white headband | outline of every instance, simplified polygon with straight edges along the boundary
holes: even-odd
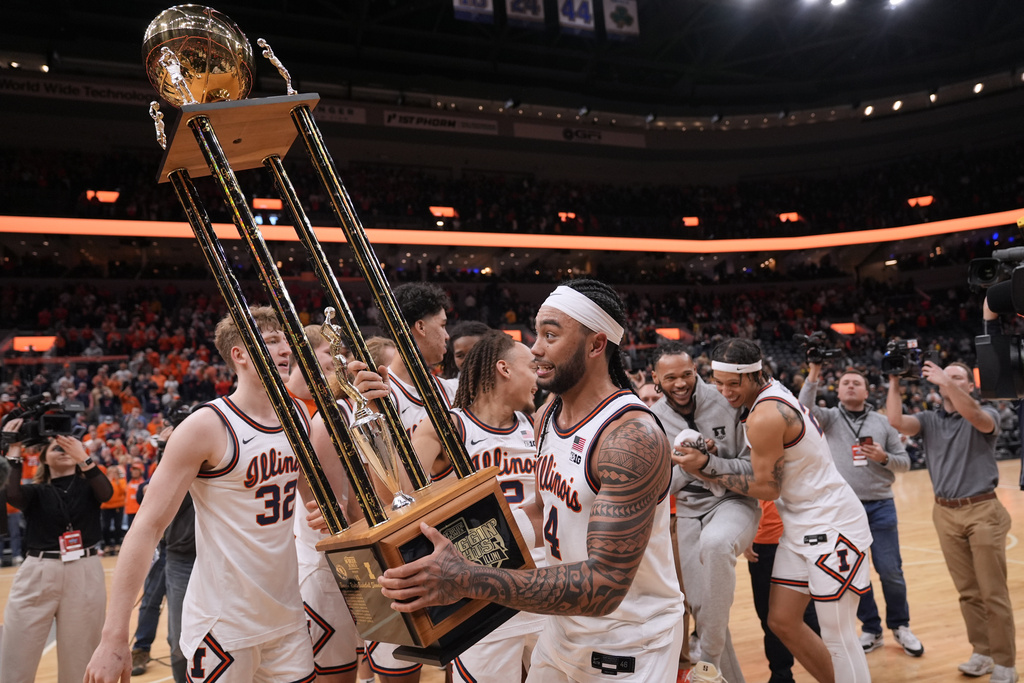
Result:
[[[740,374],[760,371],[762,368],[762,361],[760,360],[749,364],[735,364],[718,361],[712,361],[712,369],[727,372]]]
[[[603,332],[610,342],[620,346],[623,335],[623,327],[616,322],[611,316],[587,296],[567,286],[558,286],[549,296],[542,305],[554,308],[564,313],[588,328],[596,332]]]

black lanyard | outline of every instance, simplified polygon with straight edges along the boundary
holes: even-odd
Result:
[[[859,424],[855,431],[853,422],[849,418],[847,411],[844,407],[840,406],[840,413],[850,428],[850,430],[855,432],[855,442],[858,442],[860,438],[860,434],[866,422],[867,410],[864,410],[859,419]]]
[[[75,488],[78,478],[77,473],[73,476],[66,489],[61,489],[51,481],[48,485],[58,494],[56,495],[58,506],[66,523],[66,531],[70,531],[74,530],[74,526],[70,509],[65,498]]]

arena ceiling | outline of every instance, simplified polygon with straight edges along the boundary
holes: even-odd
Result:
[[[547,0],[548,26],[542,30],[506,26],[500,0],[495,25],[455,20],[451,0],[256,1],[215,3],[244,29],[251,41],[265,37],[299,81],[402,93],[482,98],[548,105],[663,114],[753,109],[782,111],[934,89],[944,84],[1008,72],[1019,82],[1024,63],[1024,14],[1019,0],[904,0],[894,7],[889,0],[849,0],[837,7],[828,0],[639,0],[640,40],[624,41],[567,35],[557,29],[554,0]],[[107,0],[95,3],[16,2],[6,6],[0,51],[45,54],[56,72],[144,78],[138,50],[146,24],[167,5],[136,0]],[[260,74],[277,77],[268,63],[260,59]]]

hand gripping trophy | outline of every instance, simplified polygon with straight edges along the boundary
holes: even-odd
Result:
[[[332,535],[320,543],[363,638],[399,644],[396,655],[423,662],[446,663],[513,615],[514,610],[476,599],[404,614],[392,610],[375,580],[383,571],[430,553],[433,545],[419,532],[420,521],[435,527],[477,561],[495,567],[528,568],[534,565],[495,476],[497,467],[476,473],[421,358],[312,115],[320,96],[295,92],[282,61],[261,38],[263,54],[287,80],[288,95],[248,99],[254,72],[252,49],[245,35],[229,18],[212,8],[186,4],[165,10],[152,21],[144,37],[143,54],[148,76],[162,99],[181,110],[175,122],[167,124],[157,102],[149,109],[165,152],[157,181],[171,183],[269,395]],[[379,399],[374,412],[348,381],[344,364],[334,372],[357,407],[355,423],[348,425],[304,336],[299,318],[234,174],[263,166],[270,173],[314,273],[333,309],[324,332],[337,344],[343,331],[359,361],[374,366],[354,318],[281,161],[298,135],[329,198],[333,211],[400,354],[459,479],[429,485],[391,400]],[[264,292],[277,312],[301,370],[365,517],[349,525],[319,465],[294,402],[290,400],[248,311],[247,303],[191,178],[211,175],[256,266]],[[362,462],[366,461],[395,498],[386,512]],[[401,461],[417,494],[414,501],[399,485],[397,460]],[[226,150],[219,140],[231,140]]]
[[[330,345],[337,381],[345,395],[354,403],[355,410],[352,422],[349,426],[349,431],[359,454],[393,495],[392,510],[397,510],[413,503],[414,499],[401,490],[398,467],[399,461],[396,447],[382,415],[370,408],[369,402],[349,380],[348,365],[344,352],[341,329],[332,322],[337,311],[332,307],[326,307],[325,320],[321,327],[321,332]]]

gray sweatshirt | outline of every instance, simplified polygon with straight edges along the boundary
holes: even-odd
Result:
[[[822,408],[815,405],[819,382],[806,381],[802,387],[799,397],[800,403],[809,408],[826,436],[835,465],[861,501],[873,501],[893,498],[892,485],[895,479],[895,473],[909,470],[910,460],[898,433],[889,423],[886,417],[872,410],[872,406],[865,404],[865,412],[857,417],[840,405],[833,408]],[[870,436],[875,444],[883,448],[890,459],[886,465],[867,459],[867,466],[853,466],[852,446],[858,442],[858,437]]]
[[[719,454],[711,456],[703,471],[711,473],[752,473],[749,450],[746,446],[739,410],[731,407],[726,399],[716,390],[698,377],[694,391],[695,406],[693,427],[663,397],[650,408],[662,424],[671,443],[682,429],[694,428],[706,438],[714,439]],[[677,495],[677,517],[701,517],[711,511],[724,500],[735,498],[748,501],[751,507],[757,507],[756,500],[728,490],[722,496],[714,495],[706,483],[675,466],[670,491]]]

